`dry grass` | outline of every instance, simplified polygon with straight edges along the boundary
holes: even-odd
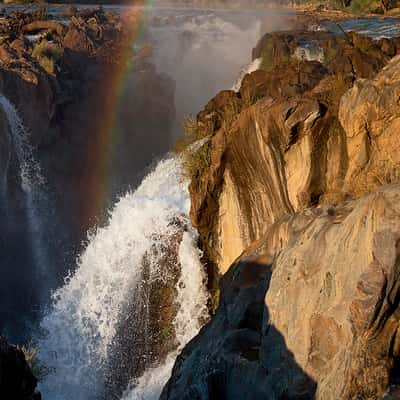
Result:
[[[179,154],[187,149],[194,143],[199,139],[198,134],[199,129],[198,128],[198,124],[196,118],[192,115],[188,115],[184,117],[183,126],[183,133],[177,140],[174,147],[174,152]]]
[[[183,127],[183,133],[181,137],[179,137],[174,146],[174,152],[181,155],[183,160],[183,175],[191,180],[191,179],[200,174],[210,165],[210,154],[211,152],[210,141],[205,142],[196,149],[194,144],[205,137],[203,131],[201,131],[198,123],[195,117],[191,115],[189,115],[184,118]]]
[[[39,380],[43,379],[47,375],[48,371],[47,367],[40,362],[39,357],[39,353],[32,343],[33,342],[28,342],[26,345],[18,346],[18,349],[21,350],[24,355],[25,359],[29,366],[34,376]]]
[[[196,150],[192,151],[189,148],[184,154],[183,159],[184,175],[191,179],[201,175],[210,165],[211,161],[211,143],[212,142],[208,141],[203,144]]]
[[[57,62],[61,57],[63,53],[62,48],[56,44],[50,42],[46,40],[43,40],[37,43],[36,43],[32,51],[32,57],[34,57],[45,71],[50,74],[55,74],[55,67]]]

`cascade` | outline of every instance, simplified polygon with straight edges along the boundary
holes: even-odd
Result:
[[[48,271],[48,266],[47,251],[44,236],[44,231],[43,222],[41,216],[43,209],[47,203],[46,195],[44,187],[45,182],[40,169],[40,165],[34,157],[33,149],[29,139],[29,131],[25,126],[15,106],[4,95],[0,95],[0,105],[4,110],[10,129],[12,142],[19,167],[19,172],[21,184],[21,188],[24,195],[25,206],[27,217],[29,230],[29,234],[36,270],[42,278]]]
[[[149,400],[158,397],[171,371],[176,354],[197,332],[207,317],[207,292],[205,288],[206,275],[200,261],[200,253],[196,246],[196,235],[190,224],[188,216],[190,203],[187,187],[188,183],[183,177],[180,159],[170,158],[160,162],[135,191],[121,198],[110,213],[108,224],[88,236],[88,245],[77,260],[77,269],[53,295],[53,303],[41,322],[41,333],[36,340],[42,363],[47,367],[47,374],[40,386],[43,397],[53,400],[119,398],[123,391],[118,391],[110,381],[117,379],[115,369],[123,376],[125,369],[131,369],[134,375],[130,383],[125,380],[120,384],[126,384],[124,398]],[[159,325],[157,319],[168,311],[162,307],[156,316],[152,315],[153,305],[149,299],[158,302],[167,292],[173,300],[170,310],[172,320]],[[172,332],[167,334],[158,354],[153,354],[156,350],[151,348],[153,338],[163,337],[165,326]],[[135,362],[143,363],[142,367],[135,368]],[[137,355],[133,359],[129,356],[131,352]],[[172,294],[166,290],[172,286]]]

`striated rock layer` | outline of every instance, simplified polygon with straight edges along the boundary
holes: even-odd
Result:
[[[211,133],[208,164],[204,169],[193,175],[190,189],[192,202],[191,217],[201,236],[202,245],[211,261],[222,274],[247,246],[262,235],[267,227],[285,215],[318,204],[336,204],[346,198],[358,196],[395,179],[400,171],[398,156],[394,150],[400,108],[395,100],[399,82],[398,75],[400,59],[395,57],[373,80],[357,80],[353,88],[340,100],[342,95],[363,72],[347,75],[344,81],[340,76],[339,66],[347,67],[334,59],[328,66],[314,61],[301,63],[297,86],[289,86],[295,69],[292,63],[283,63],[268,71],[261,70],[245,77],[239,95],[229,91],[223,92],[210,102],[198,118],[199,129]],[[371,61],[369,56],[362,61],[366,66]],[[340,46],[337,51],[339,59],[341,51]]]

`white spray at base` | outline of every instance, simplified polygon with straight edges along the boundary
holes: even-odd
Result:
[[[182,349],[196,334],[200,328],[200,319],[204,319],[207,314],[206,306],[207,302],[207,296],[204,286],[204,275],[203,268],[199,260],[199,252],[196,246],[193,235],[185,232],[179,248],[179,259],[181,266],[181,276],[177,285],[178,291],[177,302],[180,306],[176,317],[174,323],[178,344],[178,348],[169,354],[164,362],[157,367],[148,369],[125,393],[122,400],[158,400],[163,387],[169,378],[177,355]]]
[[[36,266],[44,274],[47,270],[47,256],[45,247],[43,241],[43,227],[39,209],[43,200],[44,194],[43,189],[44,183],[44,179],[41,173],[39,163],[35,160],[32,147],[29,140],[29,133],[18,113],[17,109],[4,95],[0,95],[0,105],[3,109],[7,118],[12,137],[12,141],[20,170],[21,187],[25,196],[26,208],[32,247],[32,252]]]
[[[101,398],[108,361],[113,354],[113,342],[121,319],[134,290],[141,282],[144,257],[152,253],[151,267],[157,269],[157,248],[162,252],[165,238],[175,236],[180,224],[171,224],[171,220],[178,219],[189,225],[188,215],[190,204],[186,181],[181,178],[181,161],[174,159],[168,159],[160,162],[154,171],[147,176],[137,190],[122,197],[112,211],[108,225],[99,229],[89,239],[89,243],[79,259],[76,271],[53,296],[54,301],[51,309],[41,322],[41,326],[45,333],[37,342],[42,362],[50,371],[40,385],[40,389],[45,399],[60,400],[85,400]],[[196,245],[196,233],[190,229],[183,234],[179,249],[179,258],[181,269],[179,281],[176,286],[178,311],[174,323],[179,349],[199,331],[201,321],[207,314],[207,293],[205,287],[205,272],[199,260],[200,255]],[[146,371],[126,394],[130,398],[151,400],[158,397],[171,371],[176,352],[174,350],[162,364]]]

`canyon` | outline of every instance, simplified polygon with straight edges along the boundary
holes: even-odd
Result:
[[[45,376],[34,378],[20,349],[0,341],[0,393],[21,400],[40,399],[36,381],[44,399],[170,399],[398,399],[400,383],[400,158],[397,149],[400,120],[400,38],[360,34],[336,20],[334,29],[326,29],[327,20],[313,16],[283,15],[277,27],[289,25],[291,30],[271,29],[253,43],[252,60],[231,90],[221,90],[194,118],[186,120],[186,132],[174,152],[166,156],[176,138],[172,133],[186,112],[186,92],[171,76],[171,70],[186,58],[165,58],[171,47],[155,54],[147,39],[131,48],[142,18],[138,11],[120,14],[101,9],[65,9],[62,23],[41,10],[7,17],[0,25],[0,90],[2,94],[0,121],[0,173],[3,225],[2,265],[9,267],[2,292],[0,332],[27,331],[37,317],[27,304],[38,303],[36,285],[47,284],[40,292],[48,309],[39,319],[40,334],[33,337],[46,371]],[[115,120],[116,145],[110,152],[109,139],[103,132]],[[152,23],[171,28],[179,19],[155,17]],[[190,48],[196,41],[184,30],[181,48]],[[113,77],[128,74],[121,93]],[[103,178],[110,168],[114,177],[109,183]],[[148,174],[151,162],[162,159]],[[20,279],[11,276],[17,265]],[[67,271],[77,257],[76,270]],[[94,224],[97,228],[81,243]],[[32,274],[38,264],[47,267]],[[29,143],[16,141],[29,135]],[[16,301],[14,292],[25,294]],[[166,74],[158,69],[164,61]],[[178,72],[187,77],[183,65]],[[41,225],[51,227],[42,234]],[[40,211],[40,225],[34,221]]]

